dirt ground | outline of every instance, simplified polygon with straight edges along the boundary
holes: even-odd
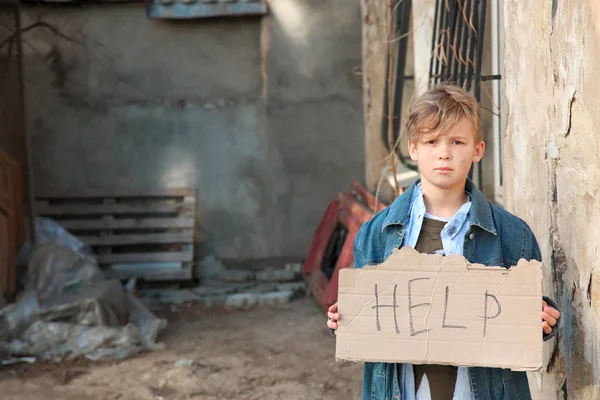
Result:
[[[335,343],[325,326],[325,318],[311,298],[302,298],[284,306],[237,311],[218,309],[204,309],[194,306],[156,312],[170,322],[161,339],[168,345],[166,350],[143,354],[120,362],[91,363],[84,360],[53,365],[39,363],[0,368],[0,398],[33,400],[44,399],[78,400],[85,399],[157,400],[212,399],[360,399],[362,364],[336,362],[334,357]]]

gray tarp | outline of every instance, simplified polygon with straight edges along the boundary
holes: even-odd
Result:
[[[119,280],[106,280],[94,258],[76,238],[64,231],[57,228],[53,230],[53,221],[45,220],[43,224],[45,232],[57,232],[53,238],[46,234],[47,241],[27,250],[27,275],[25,279],[25,289],[14,304],[9,305],[0,311],[0,358],[19,356],[34,356],[52,362],[84,356],[90,360],[109,359],[121,359],[145,350],[162,349],[164,345],[155,343],[159,332],[166,328],[166,321],[156,317],[133,296],[125,292]]]

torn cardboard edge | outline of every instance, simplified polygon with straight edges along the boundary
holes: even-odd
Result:
[[[359,269],[342,269],[339,276],[338,308],[342,318],[337,329],[336,358],[341,360],[494,367],[533,371],[542,369],[543,342],[540,313],[542,301],[541,283],[542,267],[541,262],[520,260],[516,266],[509,268],[469,263],[464,257],[456,255],[447,256],[422,254],[411,248],[406,247],[395,251],[384,263]]]

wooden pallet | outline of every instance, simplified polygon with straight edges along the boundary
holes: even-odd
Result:
[[[196,201],[195,189],[169,189],[148,191],[86,191],[74,193],[36,193],[35,211],[38,216],[51,218],[82,241],[92,247],[101,266],[111,266],[123,280],[134,277],[149,280],[192,280],[192,272]]]

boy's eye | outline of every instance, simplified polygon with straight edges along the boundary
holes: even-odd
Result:
[[[463,142],[459,140],[455,140],[454,143],[459,145],[464,144]]]
[[[437,140],[434,139],[426,141],[426,143],[432,145],[436,143],[436,141]]]

